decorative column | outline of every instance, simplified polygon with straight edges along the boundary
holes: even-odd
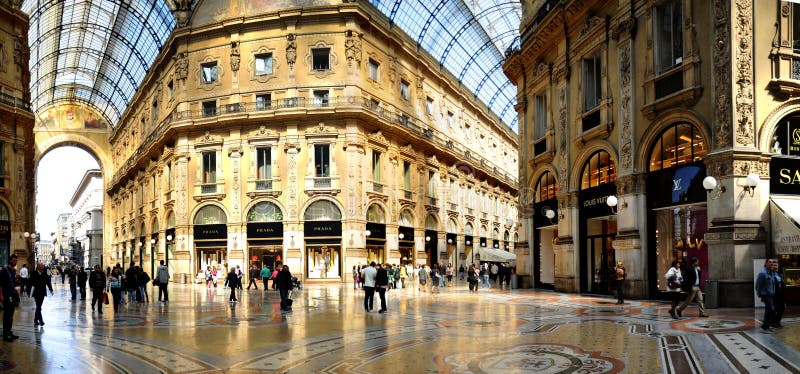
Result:
[[[231,163],[230,194],[229,200],[230,216],[228,219],[228,252],[229,266],[234,266],[238,265],[247,270],[245,255],[246,245],[243,233],[247,228],[243,228],[241,217],[241,161],[242,151],[241,146],[237,140],[229,145],[228,154]],[[231,131],[230,138],[234,139],[238,139],[240,134],[237,130]]]
[[[176,222],[176,228],[175,268],[176,278],[180,278],[181,274],[185,274],[188,281],[191,281],[193,272],[191,267],[191,263],[193,248],[193,241],[189,214],[188,210],[189,194],[189,157],[187,152],[182,152],[176,155],[175,170],[175,200],[174,211]],[[181,140],[186,141],[183,137]]]
[[[577,192],[569,193],[569,169],[570,165],[569,146],[568,106],[567,79],[568,69],[563,61],[563,66],[555,70],[554,81],[560,81],[556,87],[557,117],[557,154],[554,162],[558,168],[558,230],[559,236],[553,248],[555,256],[554,283],[555,290],[565,292],[577,292],[579,288],[577,275],[578,269],[578,258],[573,236],[577,227]]]

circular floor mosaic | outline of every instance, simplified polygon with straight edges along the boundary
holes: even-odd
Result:
[[[526,373],[532,372],[541,373],[620,373],[624,368],[624,364],[620,361],[613,358],[601,356],[598,352],[587,352],[577,347],[560,344],[533,344],[531,345],[520,345],[507,350],[497,351],[488,351],[477,353],[461,353],[448,356],[439,361],[440,366],[445,370],[455,373]]]
[[[756,326],[756,321],[752,319],[740,318],[733,318],[728,317],[724,318],[694,318],[672,323],[671,327],[678,330],[702,333],[719,333],[743,331],[750,330]]]

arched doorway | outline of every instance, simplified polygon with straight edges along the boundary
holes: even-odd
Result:
[[[165,264],[168,268],[169,274],[175,274],[176,269],[175,256],[176,237],[175,224],[175,219],[173,211],[169,211],[167,215],[166,223],[166,227],[164,236],[165,242],[165,251],[164,256]]]
[[[457,241],[457,237],[458,227],[457,223],[454,218],[449,217],[445,228],[446,232],[445,239],[446,252],[443,251],[441,261],[446,265],[453,265],[456,269],[458,264]]]
[[[341,221],[342,217],[341,210],[332,200],[321,199],[310,204],[304,213],[304,228],[306,263],[306,278],[311,279],[341,279],[342,269],[341,247],[342,225]]]
[[[198,277],[201,277],[205,270],[210,267],[218,270],[218,274],[227,274],[227,214],[218,206],[209,204],[200,208],[195,215],[193,222],[193,232],[195,252],[194,270]]]
[[[534,245],[534,287],[540,288],[553,289],[555,280],[555,260],[554,243],[558,236],[558,204],[556,196],[557,192],[556,178],[550,171],[546,171],[539,176],[535,185],[534,194],[533,225]]]
[[[386,214],[379,204],[371,204],[367,210],[366,221],[366,246],[367,254],[366,263],[368,264],[374,261],[377,263],[385,263],[387,258],[386,253]]]
[[[405,209],[401,211],[398,220],[398,247],[401,259],[401,263],[406,264],[412,264],[416,265],[416,254],[414,248],[414,217],[410,210]]]
[[[425,251],[427,254],[427,265],[431,266],[435,263],[439,263],[438,240],[438,220],[433,214],[427,214],[425,221]]]
[[[473,233],[474,231],[472,223],[467,222],[464,227],[465,259],[469,259],[469,264],[475,264],[475,260],[474,255],[475,255],[474,246],[473,239],[474,241]]]
[[[616,220],[606,202],[607,197],[616,194],[616,168],[613,160],[608,152],[601,150],[590,155],[582,168],[579,196],[580,268],[580,291],[593,293],[606,294],[611,293],[609,280],[610,270],[614,268],[615,258],[612,242],[616,234]]]
[[[704,240],[708,228],[706,204],[707,194],[701,183],[706,176],[706,168],[703,160],[707,154],[708,142],[694,125],[686,122],[677,122],[666,127],[648,148],[649,154],[647,182],[648,234],[651,250],[648,256],[650,294],[654,297],[667,290],[663,276],[671,266],[673,259],[687,264],[691,257],[699,257],[702,273],[701,285],[705,282],[708,275],[708,248]],[[668,190],[662,186],[671,186]]]
[[[260,201],[253,205],[248,212],[247,217],[247,237],[248,251],[247,258],[249,262],[248,267],[254,265],[260,269],[265,266],[275,270],[277,265],[282,264],[284,260],[283,245],[283,213],[280,207],[272,201]]]

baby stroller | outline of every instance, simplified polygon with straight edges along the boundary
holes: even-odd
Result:
[[[291,279],[293,288],[298,290],[302,290],[303,286],[302,287],[302,282],[296,277],[292,277]]]

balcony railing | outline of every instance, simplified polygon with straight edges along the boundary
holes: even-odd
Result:
[[[331,188],[332,186],[332,182],[330,177],[315,177],[317,178],[313,178],[313,188],[318,189],[322,189]]]
[[[404,198],[408,200],[412,200],[413,198],[413,192],[408,190],[404,190]]]
[[[201,194],[216,194],[217,192],[217,184],[215,183],[208,183],[206,184],[201,184],[200,186],[200,190]]]
[[[255,183],[255,190],[258,191],[268,191],[273,189],[273,184],[271,179],[267,179],[269,180],[256,180]]]
[[[373,181],[372,184],[372,191],[378,193],[383,193],[384,186],[383,184],[379,182]]]
[[[2,92],[4,93],[0,93],[0,103],[8,105],[14,107],[23,109],[29,111],[31,110],[30,103],[20,98],[15,97],[7,93]]]

